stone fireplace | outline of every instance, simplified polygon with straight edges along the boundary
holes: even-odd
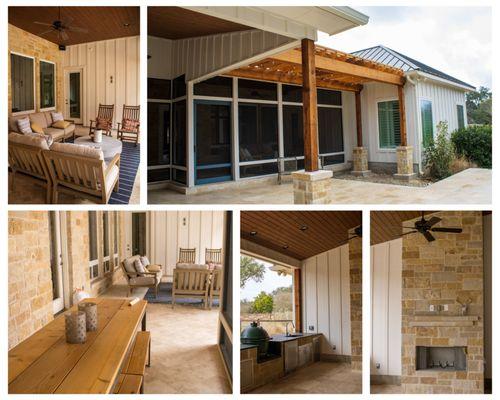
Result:
[[[483,330],[483,270],[482,213],[472,212],[442,212],[434,214],[442,219],[441,226],[462,227],[463,232],[459,234],[439,233],[435,235],[437,241],[429,242],[419,233],[403,236],[402,305],[402,368],[401,385],[404,393],[484,393],[483,366],[484,355]],[[409,225],[413,222],[405,222],[405,226]]]

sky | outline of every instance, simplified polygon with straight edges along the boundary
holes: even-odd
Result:
[[[252,300],[262,291],[269,293],[275,289],[279,287],[286,287],[292,284],[292,275],[283,276],[279,276],[276,272],[268,270],[274,264],[268,263],[260,260],[258,261],[265,265],[265,273],[263,282],[258,283],[252,280],[248,281],[243,289],[241,289],[241,300]]]
[[[354,28],[331,37],[323,33],[319,34],[318,43],[345,52],[351,52],[379,45],[383,45],[477,87],[484,86],[491,88],[492,82],[491,72],[492,54],[492,14],[491,7],[394,7],[380,7],[355,7],[355,9],[369,16],[370,20],[367,25]]]

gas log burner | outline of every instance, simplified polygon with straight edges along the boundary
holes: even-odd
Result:
[[[416,370],[437,370],[458,371],[462,371],[466,370],[467,365],[466,358],[466,347],[438,347],[416,346]]]

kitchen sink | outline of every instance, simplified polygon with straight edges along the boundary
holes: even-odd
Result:
[[[285,336],[289,337],[299,337],[303,336],[303,333],[289,333],[289,334]]]

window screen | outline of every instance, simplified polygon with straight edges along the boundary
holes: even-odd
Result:
[[[40,61],[40,109],[56,107],[55,106],[55,64],[48,62]]]

